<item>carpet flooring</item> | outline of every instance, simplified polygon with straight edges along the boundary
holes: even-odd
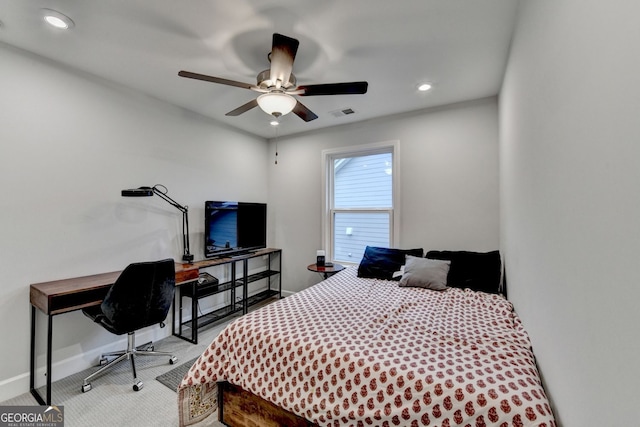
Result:
[[[92,389],[84,394],[81,390],[82,380],[98,368],[91,368],[52,383],[52,404],[63,405],[65,413],[65,427],[97,427],[130,426],[151,427],[178,426],[178,408],[176,388],[182,376],[169,388],[155,378],[179,368],[187,370],[192,363],[188,365],[189,361],[199,356],[227,323],[223,323],[199,331],[199,345],[194,345],[176,337],[170,336],[154,343],[156,350],[170,352],[178,357],[179,366],[169,364],[168,357],[137,357],[136,362],[138,378],[144,382],[144,388],[137,392],[132,389],[133,382],[130,363],[122,362],[91,381]],[[38,404],[31,394],[28,392],[0,403],[0,406],[15,405],[33,406]],[[224,426],[216,421],[211,426]],[[179,374],[173,373],[174,381]],[[40,394],[45,394],[43,389]]]

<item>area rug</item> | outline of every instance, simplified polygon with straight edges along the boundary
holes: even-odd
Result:
[[[161,375],[155,379],[172,390],[176,392],[178,386],[189,369],[197,359],[196,357]]]

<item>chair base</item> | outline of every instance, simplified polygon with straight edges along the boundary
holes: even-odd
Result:
[[[100,358],[100,363],[101,367],[95,372],[84,379],[81,389],[82,392],[88,392],[92,388],[90,380],[110,369],[120,362],[127,359],[131,361],[131,365],[134,383],[133,390],[138,391],[142,389],[144,385],[137,377],[135,362],[135,356],[169,356],[169,364],[175,364],[178,358],[168,352],[155,351],[151,342],[146,343],[136,347],[135,342],[135,333],[131,331],[128,335],[128,342],[126,350],[106,353],[102,354]],[[109,362],[109,357],[116,357]]]

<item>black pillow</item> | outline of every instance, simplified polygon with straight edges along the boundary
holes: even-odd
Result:
[[[424,253],[423,248],[415,249],[400,249],[376,247],[367,246],[362,259],[358,268],[358,277],[367,278],[374,278],[392,280],[393,273],[400,270],[401,266],[405,264],[405,256],[410,255],[418,257],[422,257]],[[399,275],[396,280],[400,279]]]
[[[500,293],[501,265],[500,254],[498,250],[484,253],[479,252],[459,251],[430,251],[426,253],[426,258],[451,261],[449,272],[447,278],[447,285],[451,287],[464,288],[491,293]]]

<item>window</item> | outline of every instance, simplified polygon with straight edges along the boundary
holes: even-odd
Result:
[[[386,247],[397,246],[395,239],[397,235],[394,219],[397,214],[397,197],[396,182],[398,141],[389,142],[334,150],[323,151],[325,194],[323,230],[325,249],[329,258],[337,262],[350,263],[359,263],[367,245]]]

